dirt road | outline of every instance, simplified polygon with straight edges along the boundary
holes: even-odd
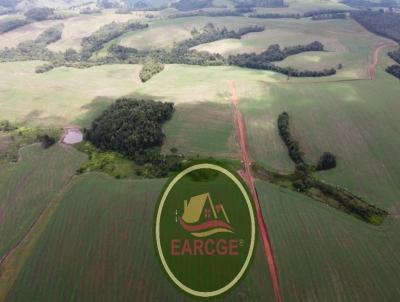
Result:
[[[371,80],[375,79],[376,73],[376,68],[379,61],[379,52],[385,48],[392,47],[398,46],[397,45],[394,41],[390,41],[380,45],[376,48],[374,50],[372,54],[372,62],[369,64],[368,69],[368,75]]]
[[[248,185],[255,203],[255,206],[260,234],[262,239],[263,246],[268,265],[273,287],[276,302],[280,302],[282,301],[278,274],[268,233],[267,228],[264,221],[260,204],[253,177],[251,171],[251,158],[249,152],[243,116],[238,107],[239,100],[238,99],[236,89],[236,82],[232,81],[231,84],[231,100],[233,107],[233,113],[237,139],[239,143],[241,151],[241,159],[243,164],[244,170],[240,172],[241,176]]]

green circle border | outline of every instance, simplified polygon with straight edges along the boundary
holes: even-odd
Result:
[[[154,224],[154,238],[155,250],[161,265],[164,271],[173,284],[185,293],[201,299],[206,299],[215,298],[224,294],[233,289],[245,275],[254,257],[255,249],[257,241],[257,226],[254,206],[247,186],[237,174],[222,166],[214,163],[197,163],[187,167],[172,177],[170,179],[164,187],[160,195],[158,202],[156,206]],[[177,182],[188,173],[201,169],[210,169],[215,170],[224,174],[236,184],[244,197],[249,210],[251,225],[251,241],[249,251],[245,261],[238,274],[231,281],[221,288],[213,291],[206,292],[194,290],[188,287],[175,277],[168,265],[163,254],[160,239],[160,222],[163,206],[170,191]]]

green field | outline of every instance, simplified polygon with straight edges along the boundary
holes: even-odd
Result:
[[[330,83],[323,83],[307,85],[293,84],[268,84],[270,92],[259,99],[242,103],[241,107],[245,115],[249,132],[250,146],[255,160],[275,169],[287,171],[291,164],[287,156],[282,158],[286,151],[277,133],[276,125],[277,117],[281,112],[286,111],[290,114],[293,132],[300,144],[307,160],[314,164],[324,151],[330,151],[338,156],[338,167],[334,170],[322,173],[323,178],[348,188],[364,196],[368,196],[370,201],[386,207],[398,199],[397,193],[386,191],[389,185],[396,183],[400,175],[400,165],[392,154],[396,154],[399,146],[395,138],[400,129],[397,120],[397,113],[399,109],[398,95],[400,91],[396,79],[378,69],[376,81],[361,81]],[[369,180],[363,183],[359,179]]]
[[[262,182],[258,182],[257,187],[261,199],[265,218],[269,228],[280,278],[284,301],[397,301],[400,295],[398,284],[400,267],[399,256],[400,242],[398,234],[400,230],[399,213],[400,209],[398,205],[391,211],[394,216],[390,217],[384,225],[378,228],[369,226],[364,223],[299,194]],[[394,192],[398,189],[391,187]]]
[[[45,232],[36,246],[5,301],[41,301],[126,301],[131,299],[139,301],[169,300],[174,301],[185,301],[187,297],[174,288],[163,273],[154,252],[152,237],[153,213],[158,194],[165,180],[118,181],[103,175],[95,174],[88,174],[81,177],[64,195]],[[226,301],[253,301],[272,297],[272,289],[270,285],[268,270],[262,250],[259,245],[252,268],[236,290],[226,296]]]
[[[352,20],[262,19],[239,17],[196,17],[173,19],[166,18],[174,9],[154,13],[155,19],[145,18],[146,13],[116,14],[114,10],[104,10],[101,14],[82,15],[63,20],[36,22],[0,35],[0,49],[34,38],[47,28],[59,23],[65,24],[62,39],[47,47],[57,52],[71,47],[79,50],[81,40],[105,24],[133,19],[149,22],[149,28],[127,33],[107,44],[96,55],[104,55],[108,46],[114,43],[139,49],[169,48],[176,42],[189,38],[194,26],[199,29],[209,22],[235,30],[248,25],[264,25],[266,31],[248,34],[239,39],[228,39],[200,45],[196,49],[225,55],[246,52],[261,52],[271,45],[291,46],[320,40],[328,51],[297,54],[276,65],[315,70],[343,65],[336,76],[321,78],[290,78],[274,72],[226,66],[219,67],[170,64],[144,84],[139,79],[140,65],[116,64],[80,69],[60,67],[43,74],[35,74],[35,68],[46,62],[36,61],[0,63],[0,118],[27,127],[38,126],[59,128],[72,123],[86,128],[114,100],[123,96],[133,96],[175,103],[174,117],[162,127],[166,137],[161,151],[169,154],[172,147],[187,157],[214,157],[239,163],[239,147],[236,140],[230,100],[232,82],[236,83],[240,109],[244,116],[250,152],[254,162],[272,170],[284,173],[293,173],[294,166],[278,133],[277,118],[284,111],[289,112],[292,134],[299,142],[308,163],[315,163],[323,152],[328,151],[336,155],[338,164],[335,169],[314,174],[321,179],[347,189],[389,212],[387,220],[380,227],[372,226],[305,196],[258,180],[257,185],[265,221],[269,230],[282,289],[283,301],[400,301],[400,163],[396,157],[400,149],[399,134],[400,90],[399,81],[385,72],[384,68],[394,62],[382,50],[375,80],[366,80],[373,49],[387,40],[370,33]],[[162,272],[153,248],[152,228],[155,203],[166,179],[138,179],[135,175],[132,161],[119,158],[117,170],[130,179],[120,180],[98,173],[74,174],[88,157],[74,148],[57,144],[45,151],[37,144],[21,149],[18,163],[0,164],[0,258],[21,242],[4,266],[0,266],[0,302],[127,301],[184,301],[189,299],[175,289]],[[256,256],[248,274],[239,287],[220,300],[226,301],[273,301],[273,292],[263,248],[258,244]],[[348,8],[337,1],[291,0],[286,8],[257,8],[258,13],[300,13],[321,8]],[[9,134],[0,132],[0,154],[13,142]],[[215,0],[213,4],[233,6],[229,0]],[[158,5],[167,0],[156,0]]]
[[[206,103],[200,104],[184,104],[177,106],[173,119],[165,125],[164,130],[167,138],[166,143],[163,147],[165,151],[174,147],[180,152],[184,154],[194,156],[199,155],[204,156],[237,157],[239,152],[235,137],[235,130],[232,121],[232,114],[230,106],[225,104]]]
[[[396,113],[399,109],[398,95],[400,91],[396,80],[378,68],[377,80],[307,85],[294,85],[270,84],[270,94],[259,100],[248,101],[240,106],[245,114],[252,153],[255,160],[275,170],[288,172],[293,171],[293,166],[277,133],[276,120],[279,113],[285,110],[290,114],[294,136],[299,142],[307,160],[312,164],[325,151],[332,151],[338,157],[338,167],[330,171],[321,172],[319,177],[333,184],[338,184],[364,197],[368,201],[388,210],[390,215],[381,227],[373,227],[299,194],[259,181],[257,185],[266,221],[270,231],[285,301],[397,301],[400,295],[398,285],[400,266],[398,233],[400,229],[399,213],[399,195],[400,166],[394,155],[400,147],[395,137],[400,130]]]
[[[17,242],[19,242],[39,216],[55,196],[68,181],[85,159],[85,155],[67,147],[55,146],[47,150],[43,150],[39,145],[33,145],[21,150],[20,155],[20,161],[16,163],[4,164],[0,165],[0,258],[6,254]]]

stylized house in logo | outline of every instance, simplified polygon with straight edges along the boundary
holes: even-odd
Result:
[[[191,197],[189,203],[186,199],[184,202],[184,211],[182,217],[179,217],[179,222],[183,229],[196,237],[206,237],[218,233],[228,232],[229,233],[234,233],[227,214],[222,204],[214,204],[209,193],[203,194]]]

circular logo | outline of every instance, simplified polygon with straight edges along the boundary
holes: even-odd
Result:
[[[233,173],[222,167],[214,164],[205,163],[190,166],[171,179],[161,194],[155,217],[155,240],[156,250],[164,270],[173,283],[185,292],[193,296],[201,298],[209,298],[218,296],[233,288],[241,280],[250,264],[254,252],[256,235],[256,226],[253,205],[245,186]]]

